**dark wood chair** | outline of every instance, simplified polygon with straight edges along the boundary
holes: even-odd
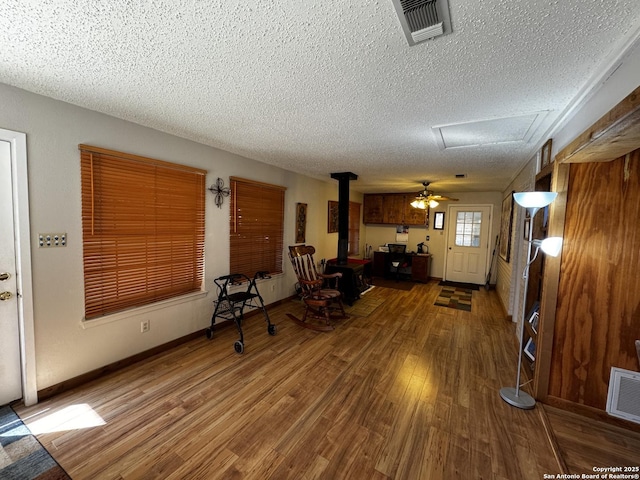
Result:
[[[395,273],[395,278],[397,282],[401,275],[411,275],[411,267],[407,260],[406,253],[406,244],[389,244],[389,269],[390,273]]]
[[[289,246],[289,256],[299,284],[301,298],[305,305],[305,312],[302,320],[291,314],[286,315],[299,325],[313,330],[324,331],[334,330],[331,320],[347,318],[342,301],[342,295],[338,288],[338,280],[342,277],[342,273],[324,274],[318,273],[313,256],[316,249],[312,246]],[[308,322],[308,317],[319,320],[324,322]]]

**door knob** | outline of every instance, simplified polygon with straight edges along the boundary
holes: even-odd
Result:
[[[4,301],[9,299],[12,297],[12,293],[7,291],[0,293],[0,301]]]
[[[10,273],[0,273],[0,281],[8,280],[11,276]]]

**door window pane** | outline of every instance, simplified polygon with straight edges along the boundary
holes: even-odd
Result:
[[[482,211],[459,211],[456,218],[456,226],[455,245],[458,246],[473,247],[478,248],[480,245],[480,238],[482,218]]]

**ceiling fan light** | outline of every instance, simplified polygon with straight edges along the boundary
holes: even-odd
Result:
[[[416,198],[410,205],[414,208],[423,209],[423,210],[427,208],[427,203],[426,203],[424,198]]]
[[[456,201],[457,199],[446,197],[440,195],[436,195],[432,190],[428,190],[429,182],[423,182],[424,190],[416,195],[415,200],[409,204],[414,208],[417,208],[425,210],[429,208],[436,208],[439,204],[438,200],[443,201],[447,201],[451,200]]]

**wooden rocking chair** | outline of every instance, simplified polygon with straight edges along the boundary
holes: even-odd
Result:
[[[312,246],[303,246],[289,246],[289,256],[298,280],[301,297],[305,305],[305,313],[301,320],[292,314],[286,315],[299,325],[316,331],[329,331],[334,329],[331,320],[348,318],[345,313],[341,298],[342,294],[338,289],[338,279],[343,276],[341,272],[325,275],[317,272],[313,256],[316,249]],[[324,320],[324,324],[318,323],[308,323],[307,318],[310,313],[314,319]]]

